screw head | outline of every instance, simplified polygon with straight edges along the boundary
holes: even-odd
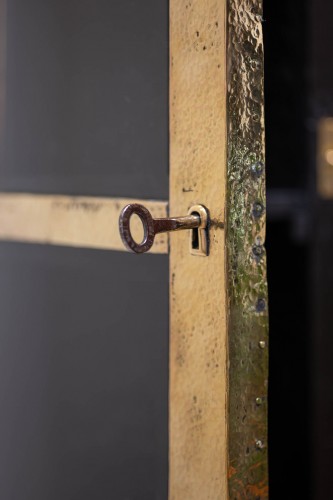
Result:
[[[263,215],[264,211],[264,207],[262,203],[258,201],[257,201],[253,204],[252,213],[255,218],[259,218]]]
[[[251,171],[253,175],[254,176],[258,178],[262,175],[264,170],[264,166],[262,162],[261,161],[257,161],[251,165]]]
[[[257,397],[256,400],[256,404],[257,406],[261,406],[263,402],[262,398],[261,397]]]
[[[262,349],[264,349],[266,346],[266,342],[264,341],[260,341],[259,343],[259,347]]]
[[[260,298],[257,300],[256,307],[256,311],[259,312],[263,312],[266,308],[266,302],[264,298]]]
[[[256,443],[256,448],[260,450],[262,450],[264,447],[264,445],[262,441],[261,440],[257,440]]]
[[[258,258],[262,257],[264,253],[264,249],[262,245],[254,245],[252,249],[253,253],[256,258]]]

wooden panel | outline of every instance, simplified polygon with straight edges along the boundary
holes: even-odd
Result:
[[[41,195],[0,193],[0,239],[5,240],[44,243],[80,247],[126,251],[120,238],[118,226],[119,211],[128,203],[143,203],[155,217],[166,217],[168,203],[164,202],[117,198],[74,197],[51,195]],[[151,252],[163,254],[168,253],[168,235],[162,234],[157,236]],[[133,235],[140,234],[140,224],[138,220],[136,225],[133,224]]]
[[[170,213],[186,213],[190,206],[198,203],[209,207],[212,222],[210,230],[211,249],[208,258],[189,255],[188,233],[170,235],[170,305],[171,323],[170,356],[170,500],[192,500],[196,499],[215,500],[225,499],[227,495],[227,366],[225,248],[225,233],[223,227],[225,207],[226,143],[226,57],[225,0],[171,0],[170,39],[171,62],[170,111],[171,140],[170,149],[171,166],[170,177]]]

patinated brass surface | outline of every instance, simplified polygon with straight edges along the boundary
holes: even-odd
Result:
[[[264,246],[265,228],[264,125],[263,77],[262,4],[255,0],[197,0],[192,2],[171,0],[171,74],[170,87],[171,155],[170,204],[172,211],[179,212],[194,203],[203,203],[211,209],[211,252],[207,260],[193,262],[184,252],[181,237],[170,238],[170,287],[171,332],[170,349],[170,500],[213,499],[268,499],[267,448],[267,373],[268,365],[266,260]]]
[[[229,491],[230,499],[268,499],[267,442],[268,325],[267,306],[266,259],[264,245],[265,236],[264,111],[263,75],[262,2],[257,0],[228,0],[228,96],[228,159],[227,182],[227,261],[229,316],[228,334],[229,342]]]
[[[22,193],[0,193],[0,240],[15,241],[20,241],[28,243],[39,243],[122,251],[126,250],[119,233],[118,222],[120,212],[123,207],[130,203],[142,203],[142,200],[118,198],[86,197],[80,196],[41,195]],[[144,200],[145,204],[154,217],[167,217],[167,202]],[[158,234],[151,249],[151,253],[168,253],[168,234]],[[143,226],[139,220],[134,220],[132,230],[134,238],[140,240]]]
[[[262,4],[260,0],[171,0],[171,62],[170,111],[171,133],[171,168],[170,193],[171,213],[185,214],[191,206],[202,203],[211,209],[210,256],[201,260],[189,253],[187,234],[170,235],[170,295],[171,325],[170,368],[170,500],[209,500],[268,499],[267,448],[267,376],[268,364],[266,259],[264,246],[265,230],[264,121],[263,81]],[[120,210],[126,203],[143,202],[139,200],[0,194],[0,238],[24,241],[124,250],[117,227]],[[144,202],[155,217],[167,217],[167,202]],[[152,252],[168,253],[168,239],[162,233],[155,241]]]
[[[170,423],[169,469],[170,473],[169,500],[225,500],[227,496],[227,474],[228,464],[227,441],[227,336],[224,215],[225,211],[226,164],[226,0],[170,0],[170,213],[186,213],[193,205],[201,204],[207,207],[210,213],[210,248],[208,257],[202,258],[190,254],[188,247],[188,235],[185,231],[178,234],[170,233]]]

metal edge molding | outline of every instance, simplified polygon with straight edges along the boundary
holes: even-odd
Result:
[[[123,198],[107,198],[76,196],[48,195],[42,195],[22,193],[0,193],[0,241],[11,241],[69,246],[122,251],[126,250],[119,233],[118,221],[121,208],[130,203],[144,203],[155,218],[162,218],[167,216],[167,202],[157,201],[138,200]],[[158,234],[155,239],[151,253],[168,254],[168,234]],[[142,234],[142,225],[137,219],[133,224],[133,234],[139,238]]]
[[[265,240],[265,190],[264,111],[262,9],[262,0],[228,0],[227,52],[228,68],[227,111],[228,115],[227,214],[227,264],[228,288],[229,390],[229,499],[246,499],[268,499],[267,401],[268,379],[268,326]]]
[[[169,451],[169,500],[227,500],[227,469],[228,463],[227,440],[227,321],[225,258],[225,232],[224,228],[226,173],[226,0],[170,0],[170,210],[171,214],[186,213],[193,205],[202,204],[210,211],[210,245],[209,256],[204,258],[189,252],[189,234],[170,234],[170,306]]]

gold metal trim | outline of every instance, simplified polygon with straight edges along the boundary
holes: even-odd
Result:
[[[264,500],[268,498],[267,399],[268,381],[268,326],[265,236],[266,225],[264,208],[266,204],[265,182],[264,115],[264,75],[262,21],[262,0],[228,0],[228,131],[227,210],[226,220],[228,293],[229,386],[229,446],[229,495],[232,500],[241,499]]]
[[[264,129],[262,9],[262,0],[170,0],[170,160],[170,209],[177,214],[199,201],[209,207],[211,216],[210,233],[210,259],[191,259],[183,250],[182,236],[170,238],[170,307],[171,321],[170,344],[170,500],[215,499],[268,499],[267,426],[268,331],[265,237],[265,214]],[[253,211],[256,202],[262,209]]]
[[[121,251],[126,251],[119,234],[118,221],[121,210],[124,206],[130,203],[144,203],[155,218],[162,218],[167,216],[167,202],[117,198],[105,198],[73,196],[4,193],[0,193],[0,240],[59,245]],[[168,234],[158,234],[151,250],[151,253],[168,254]],[[137,225],[133,227],[133,235],[139,234],[142,229],[140,221],[137,221]]]
[[[226,169],[226,0],[170,0],[170,213],[184,213],[197,204],[202,204],[209,208],[210,222],[209,234],[210,240],[209,258],[198,258],[188,253],[188,234],[170,234],[170,395],[169,500],[227,500],[227,318],[225,260],[225,232],[224,228]]]

